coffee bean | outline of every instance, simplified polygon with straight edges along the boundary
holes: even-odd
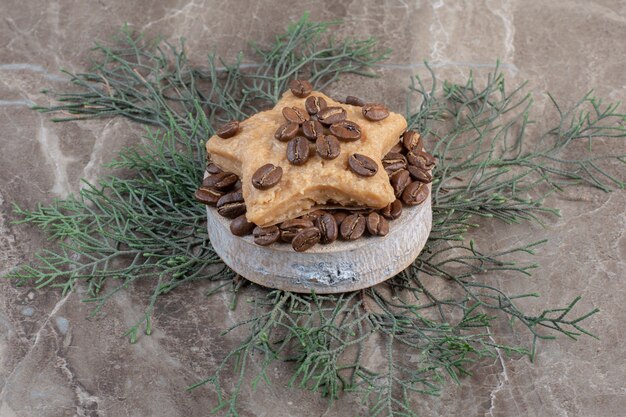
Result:
[[[386,218],[390,220],[394,220],[400,217],[403,209],[401,200],[397,199],[380,210],[380,214]]]
[[[391,156],[388,160],[383,159],[382,164],[389,177],[393,176],[397,172],[406,168],[407,164],[406,160],[403,155],[399,154],[393,154],[400,156],[397,158],[392,158]]]
[[[413,178],[417,181],[427,184],[432,182],[433,178],[431,173],[427,170],[422,169],[412,165],[409,165],[407,168],[412,178]]]
[[[260,190],[265,190],[270,188],[276,185],[281,179],[283,174],[283,170],[280,166],[276,166],[269,163],[262,166],[256,170],[251,179],[252,185],[256,188]]]
[[[367,228],[370,234],[374,236],[384,236],[388,234],[389,230],[389,224],[386,218],[375,212],[371,212],[367,217]]]
[[[221,168],[214,163],[209,163],[206,168],[206,171],[210,174],[217,174],[223,171]]]
[[[341,107],[327,107],[317,113],[318,120],[323,124],[330,125],[340,122],[346,119],[347,115],[346,111]]]
[[[348,213],[344,211],[338,211],[334,213],[333,212],[333,217],[334,217],[338,227],[340,226],[343,221],[348,215]]]
[[[405,164],[407,163],[407,159],[406,158],[402,153],[398,152],[388,152],[383,158],[383,163],[386,164],[398,162]]]
[[[382,165],[389,174],[391,172],[392,174],[401,169],[405,169],[407,165],[407,160],[405,156],[400,153],[390,152],[383,157],[382,161]]]
[[[314,141],[321,135],[323,135],[324,128],[320,122],[316,120],[305,121],[302,125],[302,130],[305,137],[310,140]]]
[[[303,165],[308,160],[309,156],[309,143],[306,138],[301,136],[297,136],[288,143],[287,148],[287,158],[291,164],[296,165]]]
[[[297,135],[299,128],[299,123],[293,123],[289,122],[280,126],[277,130],[274,135],[275,138],[281,141],[286,142],[292,139]]]
[[[405,188],[401,198],[404,203],[408,205],[418,205],[422,203],[427,199],[429,191],[427,185],[417,181],[411,183]]]
[[[435,158],[430,154],[426,152],[419,150],[415,149],[407,154],[408,163],[412,165],[422,169],[429,170],[435,165]]]
[[[320,232],[321,236],[321,243],[328,244],[333,242],[337,239],[338,235],[338,226],[334,216],[331,214],[326,212],[320,216],[316,220],[316,225]]]
[[[400,142],[396,144],[389,150],[389,153],[400,153],[405,150],[404,149],[403,146],[401,142]]]
[[[378,166],[374,160],[366,156],[361,154],[356,153],[349,156],[348,163],[350,168],[356,175],[367,177],[374,176],[378,170]]]
[[[357,140],[361,138],[361,129],[359,125],[355,123],[348,120],[343,120],[345,121],[335,123],[331,125],[329,129],[331,133],[341,140],[348,141],[353,141]]]
[[[411,151],[415,149],[422,150],[422,143],[420,135],[418,132],[411,130],[406,130],[402,136],[402,143],[407,151]]]
[[[408,170],[402,169],[393,174],[390,179],[390,182],[393,188],[396,198],[400,198],[405,188],[412,182],[410,174]]]
[[[366,221],[365,217],[360,214],[356,213],[347,216],[341,224],[340,231],[341,237],[346,240],[355,240],[361,237],[365,231],[366,225]]]
[[[389,116],[389,111],[384,105],[375,103],[365,104],[362,108],[362,113],[365,118],[371,121],[379,121],[384,119]]]
[[[312,92],[313,88],[309,82],[305,80],[293,80],[289,83],[289,87],[293,95],[300,98],[303,98],[307,96]]]
[[[226,190],[233,186],[238,180],[237,175],[229,172],[221,172],[216,174],[210,175],[203,179],[202,186],[207,187],[214,188],[220,190]]]
[[[361,107],[365,105],[365,102],[361,99],[357,97],[349,95],[346,98],[344,101],[345,104],[354,105],[352,106],[357,106]]]
[[[194,196],[195,200],[201,203],[208,205],[216,205],[217,201],[225,194],[218,190],[208,187],[199,187],[195,192]]]
[[[242,192],[240,191],[236,191],[223,195],[217,202],[217,210],[219,214],[225,217],[230,218],[234,218],[240,216],[246,212],[246,208]]]
[[[254,228],[253,233],[254,241],[257,245],[266,246],[270,245],[278,240],[280,236],[280,231],[278,226],[272,225],[274,226],[262,227],[258,226]]]
[[[306,251],[320,242],[321,235],[319,229],[315,227],[311,227],[301,231],[293,238],[292,243],[292,247],[295,251],[300,252]]]
[[[403,165],[397,164],[392,164],[394,165],[389,165],[384,168],[386,172],[389,177],[393,176],[395,173],[405,168]]]
[[[249,222],[244,214],[235,218],[235,219],[231,221],[230,226],[230,230],[233,235],[238,236],[245,236],[251,234],[256,226],[254,223]]]
[[[302,109],[294,106],[295,107],[285,107],[281,110],[284,117],[287,121],[292,123],[296,123],[300,125],[304,122],[310,119],[308,113]]]
[[[305,104],[305,108],[310,115],[314,115],[327,107],[327,103],[324,98],[315,96],[311,96],[306,99]]]
[[[280,237],[282,241],[287,242],[291,242],[296,234],[305,229],[309,228],[314,227],[313,221],[306,219],[291,219],[285,221],[279,225],[280,233]]]
[[[216,132],[217,136],[221,138],[226,139],[230,138],[234,136],[238,133],[240,127],[238,121],[232,120],[218,128]]]
[[[329,135],[320,135],[316,141],[316,149],[319,156],[323,159],[330,160],[334,159],[339,156],[340,152],[340,144],[336,137]]]

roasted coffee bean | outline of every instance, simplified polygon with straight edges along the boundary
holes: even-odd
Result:
[[[329,129],[331,133],[339,139],[345,141],[353,141],[357,140],[361,138],[361,129],[359,125],[353,122],[348,120],[343,120],[345,121],[335,123],[331,125]]]
[[[217,174],[224,171],[221,168],[214,163],[209,163],[206,168],[206,171],[210,174]]]
[[[334,215],[326,212],[317,218],[315,223],[320,232],[321,236],[321,243],[326,244],[332,243],[337,239],[338,235],[338,226],[336,221]]]
[[[422,143],[420,135],[418,132],[411,130],[406,130],[402,136],[402,143],[404,147],[407,151],[411,151],[415,149],[422,150]]]
[[[403,146],[401,142],[399,142],[393,146],[389,151],[389,153],[400,153],[404,151],[404,150]]]
[[[280,126],[275,133],[274,136],[277,139],[284,142],[287,142],[292,139],[297,135],[299,128],[299,124],[297,123],[288,122]]]
[[[232,120],[218,128],[216,132],[217,136],[221,138],[226,139],[230,138],[234,136],[238,133],[240,127],[238,121]]]
[[[362,108],[362,113],[365,118],[371,121],[379,121],[384,119],[389,116],[389,111],[384,105],[375,103],[365,104]]]
[[[392,164],[394,165],[389,165],[384,168],[386,172],[389,177],[393,176],[395,173],[405,168],[404,167],[404,166],[397,164]]]
[[[276,185],[281,179],[283,174],[283,170],[280,166],[276,166],[270,163],[269,163],[262,166],[256,170],[251,179],[252,185],[256,188],[260,190],[265,190],[270,188]]]
[[[397,199],[380,210],[380,214],[386,218],[390,220],[394,220],[400,217],[403,209],[402,204],[402,200]]]
[[[288,143],[287,148],[287,158],[291,164],[296,165],[303,165],[308,160],[309,156],[309,143],[306,138],[301,136],[297,136]]]
[[[287,121],[292,123],[296,123],[300,125],[304,122],[310,119],[308,113],[304,110],[300,108],[293,106],[295,107],[285,107],[281,110],[284,117]]]
[[[304,80],[299,80],[295,79],[297,80],[293,80],[289,83],[289,87],[293,95],[300,98],[303,98],[307,96],[311,93],[313,89],[312,85],[308,81]]]
[[[315,227],[311,227],[301,231],[293,238],[292,243],[292,247],[295,251],[300,252],[306,251],[320,242],[321,235],[319,229]]]
[[[304,219],[300,218],[298,219],[291,219],[285,221],[279,225],[280,233],[280,237],[283,242],[291,242],[296,234],[305,229],[308,228],[314,227],[314,224],[312,220]]]
[[[323,124],[330,125],[340,122],[346,119],[347,115],[346,111],[341,107],[327,107],[317,113],[318,120]]]
[[[233,191],[237,191],[242,189],[242,183],[240,179],[235,183],[235,185],[233,187]]]
[[[399,164],[404,168],[405,168],[407,164],[407,160],[405,156],[403,154],[395,152],[389,152],[383,157],[382,162],[383,166],[393,165],[395,164]]]
[[[348,213],[344,211],[338,211],[334,213],[333,212],[333,217],[334,217],[338,227],[340,226],[343,221],[348,215]]]
[[[424,158],[426,167],[430,169],[431,169],[435,166],[436,162],[436,158],[431,154],[425,151],[421,151],[418,156],[418,158]]]
[[[254,241],[257,245],[266,246],[270,245],[278,240],[280,236],[280,231],[278,226],[272,225],[274,226],[262,227],[256,226],[253,231]]]
[[[389,230],[389,224],[386,218],[375,212],[371,212],[367,217],[366,225],[367,223],[367,229],[371,235],[378,236],[384,236],[388,234]]]
[[[407,160],[403,154],[394,152],[390,152],[383,158],[382,163],[385,170],[390,177],[394,174],[400,170],[405,169],[407,165]]]
[[[316,149],[319,156],[323,159],[329,160],[334,159],[340,154],[340,144],[336,137],[329,135],[320,135],[316,141]]]
[[[408,170],[402,169],[393,174],[390,179],[390,182],[393,188],[396,198],[400,198],[405,188],[412,182],[410,174]]]
[[[254,223],[249,222],[244,214],[238,217],[231,221],[230,226],[230,230],[233,235],[238,236],[245,236],[251,234],[256,226]]]
[[[194,196],[195,200],[201,203],[208,205],[215,205],[224,194],[224,193],[218,190],[208,187],[201,187],[196,190]]]
[[[374,160],[366,156],[361,154],[356,153],[351,155],[348,159],[348,163],[351,170],[357,175],[367,177],[374,176],[378,170],[378,166]]]
[[[431,173],[427,170],[422,169],[415,166],[409,165],[407,168],[412,178],[413,178],[417,181],[427,184],[432,182],[433,178]]]
[[[410,184],[405,188],[401,198],[403,202],[407,205],[418,205],[422,203],[427,199],[429,191],[427,185],[417,181]]]
[[[319,121],[315,120],[305,121],[302,125],[302,130],[305,137],[310,140],[314,141],[321,135],[323,135],[324,129],[322,125]]]
[[[365,102],[361,99],[357,97],[349,95],[346,98],[344,101],[345,104],[354,105],[352,106],[357,106],[361,107],[365,105]]]
[[[364,233],[366,226],[366,220],[364,216],[360,214],[356,213],[347,216],[341,224],[340,229],[340,233],[342,238],[346,240],[355,240],[361,237]]]
[[[327,103],[324,98],[315,96],[311,96],[306,99],[305,104],[305,108],[310,115],[315,115],[319,112],[327,107]]]
[[[214,188],[220,190],[226,190],[233,186],[238,180],[238,176],[233,173],[227,172],[221,172],[216,174],[210,175],[203,179],[202,186],[207,187]]]
[[[407,154],[408,163],[412,165],[422,169],[429,170],[435,165],[435,158],[430,154],[426,152],[419,150],[415,149]]]
[[[236,191],[223,195],[217,202],[217,210],[219,214],[225,217],[230,218],[234,218],[240,216],[246,212],[246,208],[242,192],[240,191]]]

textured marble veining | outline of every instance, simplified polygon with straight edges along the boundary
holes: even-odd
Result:
[[[535,103],[534,117],[539,125],[552,123],[556,115],[545,94],[547,90],[565,104],[572,103],[591,88],[606,99],[626,101],[626,2],[619,0],[582,1],[500,0],[435,0],[343,1],[325,0],[315,3],[292,0],[233,1],[195,0],[137,1],[3,0],[0,4],[0,224],[0,274],[4,274],[45,246],[45,237],[32,227],[13,225],[12,202],[28,207],[79,191],[82,177],[94,183],[109,172],[103,166],[121,147],[141,140],[142,128],[120,118],[56,124],[46,115],[29,110],[31,105],[51,103],[41,89],[67,89],[67,78],[59,68],[81,71],[89,65],[88,56],[94,40],[107,40],[126,22],[150,35],[161,34],[172,40],[183,36],[193,63],[201,64],[212,50],[232,61],[240,49],[250,51],[248,40],[266,43],[309,8],[313,19],[344,19],[337,36],[376,37],[382,46],[394,49],[388,61],[379,65],[381,79],[365,79],[350,76],[328,90],[329,95],[354,94],[382,101],[401,112],[411,75],[428,76],[424,60],[435,68],[439,77],[460,80],[472,69],[477,79],[494,68],[498,59],[511,87],[527,78]],[[67,294],[5,284],[0,286],[0,417],[116,416],[206,416],[216,398],[207,387],[188,393],[183,388],[206,376],[237,341],[237,335],[219,336],[223,328],[245,317],[250,307],[242,303],[235,312],[228,310],[229,298],[218,296],[206,299],[207,286],[201,283],[176,290],[156,305],[153,336],[141,336],[136,344],[128,344],[122,335],[142,314],[149,287],[140,285],[120,294],[93,318],[80,293]],[[536,361],[499,352],[495,359],[478,362],[458,386],[450,383],[439,398],[416,397],[415,410],[420,416],[557,417],[617,417],[626,415],[626,348],[623,342],[626,286],[626,192],[605,193],[588,189],[574,189],[550,197],[547,204],[561,208],[562,217],[547,220],[545,227],[485,223],[474,238],[486,249],[505,248],[519,243],[549,238],[550,243],[529,260],[543,266],[526,280],[503,275],[493,279],[513,293],[540,290],[542,297],[525,305],[536,312],[546,305],[563,305],[578,295],[583,296],[578,312],[599,306],[602,311],[586,324],[600,339],[583,338],[577,342],[564,338],[539,343]],[[242,416],[351,416],[364,410],[355,397],[345,396],[331,405],[314,393],[286,389],[289,368],[275,367],[270,375],[276,383],[255,392],[245,386]],[[374,363],[385,353],[374,342],[363,355]],[[625,153],[624,141],[598,145],[604,152]],[[503,328],[498,337],[514,342],[528,340]]]

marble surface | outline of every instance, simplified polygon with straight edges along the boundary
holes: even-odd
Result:
[[[394,50],[389,61],[379,66],[382,78],[369,81],[351,76],[328,92],[380,98],[400,111],[411,73],[426,75],[422,60],[429,60],[440,76],[458,80],[472,68],[478,76],[490,70],[498,57],[511,85],[528,78],[539,123],[554,121],[545,91],[570,104],[593,86],[597,94],[613,101],[626,99],[626,3],[622,0],[575,1],[505,0],[322,1],[314,3],[294,1],[147,1],[3,0],[0,4],[0,218],[0,275],[28,259],[47,242],[33,227],[13,225],[12,202],[27,207],[78,191],[81,177],[94,180],[107,173],[102,166],[123,145],[135,142],[142,129],[121,118],[58,125],[27,107],[34,103],[50,103],[42,88],[66,88],[66,78],[58,69],[81,70],[88,65],[88,52],[93,40],[110,38],[125,21],[150,34],[161,33],[172,40],[184,35],[191,58],[199,64],[210,50],[231,57],[251,39],[266,42],[309,7],[314,19],[344,18],[338,36],[375,36]],[[141,285],[117,296],[100,314],[91,318],[89,306],[80,302],[81,292],[62,297],[59,292],[12,286],[5,282],[0,287],[0,416],[207,416],[215,397],[208,388],[186,393],[183,388],[208,374],[237,337],[221,338],[218,332],[246,314],[245,309],[228,312],[225,297],[205,298],[206,285],[187,286],[164,298],[156,309],[154,334],[131,346],[121,335],[141,315],[147,289]],[[421,416],[555,416],[614,417],[626,415],[626,349],[624,342],[626,247],[626,192],[607,193],[579,188],[551,198],[550,203],[561,208],[563,217],[548,220],[546,227],[485,226],[475,237],[487,247],[508,247],[518,242],[549,238],[551,243],[535,259],[543,267],[527,280],[501,278],[501,284],[512,291],[541,291],[543,297],[529,308],[564,304],[581,293],[580,312],[597,305],[602,311],[586,324],[601,339],[582,338],[578,343],[564,338],[541,343],[534,365],[525,358],[500,357],[475,365],[473,376],[464,378],[459,386],[449,385],[439,398],[417,398],[414,410]],[[350,416],[363,409],[355,398],[346,396],[329,407],[317,394],[285,389],[286,368],[274,368],[275,384],[256,393],[246,391],[241,416]],[[624,141],[604,144],[602,150],[625,153]]]

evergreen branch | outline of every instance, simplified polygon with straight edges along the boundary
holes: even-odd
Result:
[[[340,22],[317,23],[309,21],[306,13],[268,48],[253,45],[262,63],[255,71],[249,72],[241,68],[241,57],[233,64],[226,63],[213,54],[209,55],[207,68],[191,68],[184,51],[184,41],[177,47],[165,41],[145,40],[141,35],[137,36],[127,26],[123,29],[117,46],[96,45],[95,51],[100,58],[93,61],[93,72],[74,74],[64,71],[78,88],[78,92],[54,94],[61,104],[49,107],[37,106],[33,109],[43,112],[61,112],[69,115],[52,120],[61,121],[122,115],[140,123],[157,126],[167,129],[171,127],[170,119],[174,118],[178,127],[188,132],[192,132],[194,120],[206,117],[214,123],[220,124],[225,120],[242,119],[277,102],[287,87],[288,82],[296,77],[308,78],[320,90],[346,73],[375,76],[370,67],[388,56],[389,50],[379,50],[375,39],[337,41],[327,36],[327,31]],[[206,131],[198,132],[205,137],[212,134],[211,125],[205,125]]]

